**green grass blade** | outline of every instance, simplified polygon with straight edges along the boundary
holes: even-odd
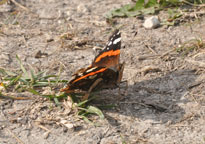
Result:
[[[92,106],[88,106],[87,108],[78,107],[78,109],[86,111],[83,113],[81,111],[81,114],[79,113],[81,115],[90,114],[94,114],[98,115],[101,119],[104,119],[104,116],[101,110],[96,107]]]
[[[42,80],[46,80],[50,78],[55,78],[59,76],[53,75],[47,75],[45,76],[40,77],[37,79]],[[57,80],[56,79],[56,81],[57,81]]]
[[[60,102],[59,102],[58,98],[54,97],[54,101],[57,106],[60,106]]]
[[[31,69],[30,73],[31,77],[31,82],[34,83],[36,79],[36,78],[33,71]]]
[[[29,85],[29,81],[21,77],[19,80],[21,83],[22,81],[24,85]]]
[[[35,83],[36,79],[37,81],[37,77],[34,73],[34,70],[31,65],[29,65],[30,69],[30,78],[32,83]]]
[[[61,94],[57,96],[55,96],[59,99],[63,98],[67,98],[69,96],[65,93],[63,93]]]
[[[13,80],[12,78],[8,85],[5,86],[7,87],[13,85],[18,81],[19,81],[19,80],[22,76],[22,74],[19,75],[14,77],[13,76]]]
[[[48,98],[52,100],[55,98],[55,95],[42,95],[43,97]]]
[[[43,71],[36,74],[36,75],[38,79],[42,78],[40,77],[46,72]]]
[[[31,86],[36,87],[42,87],[50,85],[49,84],[49,82],[37,82]]]
[[[57,84],[59,81],[60,77],[63,70],[63,65],[61,63],[58,74],[57,75]]]
[[[12,72],[6,70],[2,68],[0,68],[0,73],[4,75],[11,76],[16,76],[16,74]]]
[[[31,88],[27,88],[29,89],[25,89],[35,95],[37,95],[41,96],[41,94],[35,90]]]
[[[78,117],[82,118],[82,119],[86,122],[92,125],[93,125],[95,124],[91,121],[85,116],[82,115]]]
[[[104,119],[104,116],[102,112],[99,108],[92,106],[88,106],[87,112],[88,110],[88,112],[97,114],[101,119]]]
[[[86,100],[84,101],[83,101],[77,104],[77,107],[81,107],[89,101],[90,100]]]
[[[26,76],[28,76],[28,73],[24,67],[22,63],[22,62],[18,56],[17,54],[16,57],[20,65],[21,69]]]

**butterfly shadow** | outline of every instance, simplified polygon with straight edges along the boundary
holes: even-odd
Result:
[[[113,90],[108,90],[102,91],[100,95],[103,98],[96,101],[97,103],[112,104],[117,105],[113,109],[109,109],[105,110],[105,115],[107,119],[111,125],[119,125],[119,121],[117,120],[116,115],[111,115],[113,113],[135,118],[141,120],[151,120],[155,123],[177,123],[181,121],[184,117],[185,111],[182,107],[191,100],[186,97],[189,92],[189,88],[194,82],[197,77],[194,70],[186,69],[185,70],[181,70],[170,72],[163,76],[157,77],[153,79],[142,81],[140,81],[128,86],[126,94],[123,97],[118,94],[117,89]],[[120,91],[123,91],[122,87]]]

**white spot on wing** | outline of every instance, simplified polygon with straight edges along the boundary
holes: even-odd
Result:
[[[121,41],[121,37],[119,37],[119,38],[114,40],[113,43],[114,44],[116,44]]]
[[[98,67],[94,67],[92,68],[87,70],[86,73],[88,73],[96,69]]]
[[[112,43],[112,42],[111,40],[108,44],[109,47]]]
[[[80,76],[83,76],[83,73],[79,73],[76,75]]]

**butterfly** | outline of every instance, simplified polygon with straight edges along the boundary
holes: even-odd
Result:
[[[119,30],[117,28],[110,37],[104,49],[102,49],[99,53],[94,59],[90,66],[86,68],[82,68],[78,70],[73,74],[73,78],[71,80],[67,85],[65,88],[61,89],[61,92],[70,93],[78,93],[80,92],[85,93],[83,100],[88,99],[89,96],[92,91],[94,91],[107,88],[116,88],[121,81],[123,73],[124,67],[124,63],[120,63],[120,58],[121,38],[121,34]]]

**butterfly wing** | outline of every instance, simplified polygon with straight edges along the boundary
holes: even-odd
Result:
[[[74,77],[68,84],[66,88],[60,90],[68,93],[72,92],[76,89],[87,91],[90,87],[97,79],[102,78],[104,82],[99,83],[96,88],[108,87],[115,86],[117,82],[121,80],[121,77],[119,71],[124,70],[121,68],[121,64],[119,64],[120,53],[121,43],[121,33],[117,30],[116,30],[109,39],[107,44],[105,48],[97,55],[92,63],[89,67],[82,69],[79,70],[73,75]]]
[[[119,30],[118,29],[114,31],[114,32],[109,39],[107,44],[105,48],[101,51],[100,52],[95,58],[91,66],[106,67],[112,68],[116,68],[118,66],[119,62],[120,55],[121,41],[121,34]]]
[[[79,89],[85,91],[87,91],[96,80],[100,78],[105,79],[105,77],[107,78],[109,76],[108,80],[110,80],[114,78],[113,74],[111,74],[115,72],[114,71],[108,68],[102,67],[91,67],[93,68],[88,67],[88,68],[84,70],[85,71],[79,73],[75,75],[75,78],[71,80],[68,84],[66,88],[65,88],[60,91],[67,91],[68,93],[74,91],[72,90]],[[100,85],[99,87],[101,87]]]

